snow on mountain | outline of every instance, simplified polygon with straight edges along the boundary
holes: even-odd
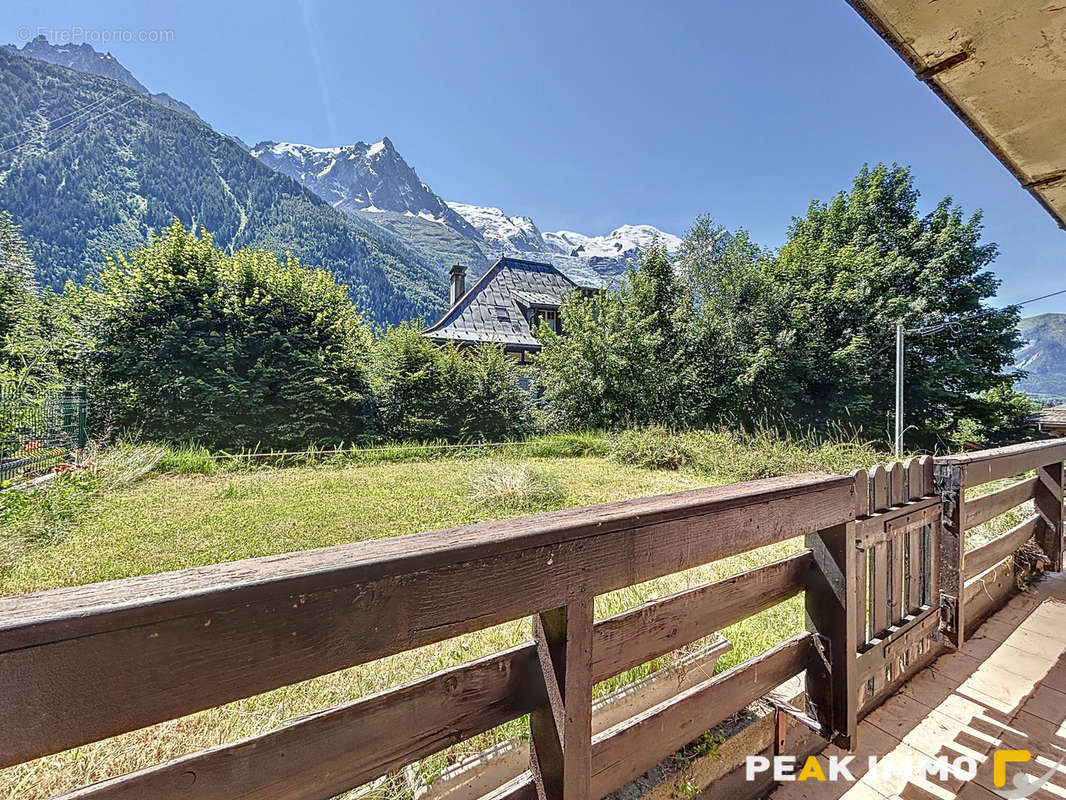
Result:
[[[449,201],[448,205],[478,230],[487,244],[505,250],[527,252],[556,253],[588,259],[605,259],[624,264],[625,259],[634,259],[638,251],[647,247],[657,238],[673,253],[681,244],[680,238],[649,225],[624,225],[603,236],[589,236],[571,231],[541,232],[530,217],[508,215],[499,208],[474,205]]]
[[[624,225],[603,236],[588,236],[570,231],[544,232],[543,238],[561,252],[571,255],[589,258],[606,258],[615,259],[635,256],[638,250],[643,250],[652,244],[656,239],[671,252],[676,251],[681,243],[681,239],[675,235],[664,232],[650,225]]]
[[[358,211],[367,213],[392,212],[436,222],[452,228],[471,239],[480,239],[475,229],[420,180],[416,172],[395,149],[388,137],[374,143],[359,142],[337,147],[317,147],[305,144],[264,141],[252,148],[251,153],[269,166],[290,176],[330,203],[346,211]]]
[[[510,250],[525,252],[564,252],[546,241],[531,218],[523,216],[509,216],[499,208],[474,205],[449,201],[448,206],[460,215],[476,229],[489,247],[503,251]]]

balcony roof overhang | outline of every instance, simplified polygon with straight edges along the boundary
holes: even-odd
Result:
[[[1066,3],[1041,0],[1008,3],[1001,0],[847,0],[874,29],[940,97],[1058,222],[1066,229]]]

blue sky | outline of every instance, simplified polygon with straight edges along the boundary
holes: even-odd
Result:
[[[999,302],[1013,302],[1066,287],[1063,259],[1066,234],[843,1],[781,2],[473,1],[278,2],[273,0],[157,3],[103,0],[68,2],[6,0],[0,40],[17,43],[29,33],[73,37],[110,51],[152,91],[166,91],[189,104],[218,129],[254,143],[267,138],[325,145],[390,138],[424,181],[446,199],[494,206],[533,217],[542,230],[569,229],[597,235],[625,223],[647,223],[681,234],[698,213],[707,212],[729,227],[745,226],[763,245],[780,245],[791,217],[846,186],[864,161],[912,164],[926,208],[948,193],[967,210],[984,208],[986,237],[1002,248],[995,268],[1003,281]],[[1066,310],[1066,295],[1026,307],[1025,314]]]

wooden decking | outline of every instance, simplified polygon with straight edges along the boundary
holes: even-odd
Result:
[[[774,800],[860,800],[888,798],[907,800],[996,800],[991,752],[998,749],[1029,749],[1036,761],[1007,767],[1005,792],[1014,789],[1013,776],[1022,772],[1039,778],[1066,756],[1066,574],[1050,574],[1030,590],[1017,596],[982,625],[961,650],[941,657],[860,723],[854,761],[856,782],[787,782],[773,793]],[[976,778],[968,782],[931,777],[889,776],[863,770],[871,754],[900,758],[971,756],[980,764]],[[1046,786],[1030,795],[1036,800],[1066,797],[1066,762]],[[846,755],[832,746],[819,757],[825,765],[828,755]]]

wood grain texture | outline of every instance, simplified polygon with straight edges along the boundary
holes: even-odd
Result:
[[[850,475],[854,483],[855,489],[855,519],[868,516],[870,512],[869,497],[869,476],[866,470],[860,469],[851,471]]]
[[[960,468],[967,487],[974,487],[990,481],[1012,477],[1045,465],[1066,460],[1066,440],[1053,440],[1026,443],[965,454],[941,457],[935,459],[936,464],[946,466],[953,465]]]
[[[1037,543],[1048,557],[1051,571],[1063,571],[1063,491],[1064,471],[1062,462],[1058,462],[1038,468],[1036,477],[1037,483],[1034,494],[1034,504],[1044,523],[1043,529],[1037,532]]]
[[[586,595],[561,608],[540,613],[534,620],[535,645],[542,678],[545,685],[545,701],[532,710],[530,717],[530,762],[540,800],[584,800],[590,793],[592,725],[592,697],[593,595]]]
[[[810,634],[801,634],[767,651],[597,735],[593,744],[593,764],[592,797],[599,798],[639,776],[667,756],[739,711],[785,681],[803,671],[811,648]]]
[[[904,468],[902,464],[898,462],[891,462],[886,469],[889,485],[889,502],[890,506],[899,506],[906,500],[905,491],[905,481]]]
[[[936,494],[935,483],[935,465],[934,458],[928,455],[924,455],[918,458],[920,470],[922,474],[922,480],[923,496],[929,496]]]
[[[876,636],[886,629],[890,625],[889,612],[889,551],[887,542],[880,542],[870,549],[870,632],[871,636]]]
[[[923,528],[917,528],[908,532],[906,536],[906,550],[907,562],[905,575],[906,579],[906,602],[904,608],[907,614],[913,613],[924,601],[921,595],[922,580],[928,569],[927,563],[923,556],[922,550]]]
[[[624,503],[530,518],[340,548],[156,576],[155,593],[146,599],[131,594],[146,585],[139,579],[28,596],[26,616],[16,613],[19,597],[3,600],[0,663],[0,726],[19,726],[21,737],[0,739],[0,767],[23,761],[558,606],[579,595],[603,593],[779,541],[853,518],[853,483],[849,477],[801,476]]]
[[[890,497],[891,491],[888,474],[884,466],[878,464],[869,470],[870,512],[884,511],[892,505]]]
[[[249,800],[311,800],[331,797],[527,713],[546,700],[533,642],[467,664],[457,666],[396,689],[304,717],[262,735],[178,759],[85,788],[64,796],[64,800],[138,800],[145,797],[242,798]],[[594,623],[592,680],[600,682],[703,637],[802,592],[811,560],[809,550],[762,567],[653,601]],[[187,787],[193,774],[195,791]]]
[[[935,484],[943,502],[942,522],[939,528],[939,551],[934,553],[939,565],[939,600],[933,599],[934,605],[939,604],[942,611],[942,624],[948,639],[956,649],[962,647],[965,639],[965,610],[962,591],[965,580],[966,562],[965,548],[966,490],[964,464],[938,460],[935,465]]]
[[[1044,528],[1044,523],[1040,515],[1034,515],[1013,528],[1004,535],[968,552],[966,556],[966,580],[971,579],[998,563],[1013,553]]]
[[[812,553],[813,566],[804,596],[808,630],[822,638],[828,651],[831,668],[828,684],[822,685],[808,680],[807,691],[808,704],[814,706],[823,728],[831,732],[835,743],[846,750],[851,748],[857,724],[857,702],[859,690],[855,670],[859,642],[857,632],[858,602],[856,560],[856,542],[853,522],[807,535],[807,543]]]
[[[639,776],[681,747],[735,714],[780,684],[803,671],[811,646],[809,634],[801,634],[646,711],[597,735],[593,741],[593,782],[590,798],[601,798]],[[533,776],[528,771],[485,796],[480,800],[536,800],[537,796]]]
[[[811,564],[811,552],[805,551],[761,567],[641,605],[597,623],[593,667],[597,682],[644,663],[767,609],[798,594],[803,590]]]
[[[1036,494],[1038,479],[1034,477],[1020,481],[984,495],[966,501],[965,529],[969,530],[992,519],[1022,503],[1034,498]]]
[[[911,501],[920,499],[925,495],[922,469],[918,458],[908,458],[903,463],[904,472],[906,477],[906,499]]]

